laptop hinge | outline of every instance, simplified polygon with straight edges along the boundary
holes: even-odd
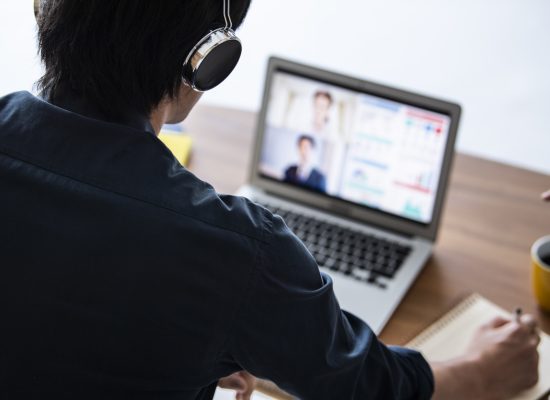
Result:
[[[333,216],[344,219],[354,223],[362,223],[367,225],[370,227],[384,231],[393,235],[402,237],[402,238],[410,240],[416,236],[409,234],[368,221],[354,220],[348,215],[343,211],[348,209],[344,207],[330,207],[330,209],[324,209],[320,211],[327,214]],[[279,198],[286,201],[298,204],[299,205],[314,210],[316,207],[306,203],[293,198],[286,197],[268,190],[262,189],[263,193],[272,197]]]

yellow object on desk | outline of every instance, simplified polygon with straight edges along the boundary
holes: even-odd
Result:
[[[191,152],[192,140],[188,135],[183,134],[179,134],[169,133],[165,131],[161,131],[158,137],[170,150],[173,154],[176,159],[184,166],[186,166],[189,160],[190,152]]]
[[[550,235],[538,239],[533,245],[531,250],[532,268],[532,283],[535,297],[540,307],[550,313]]]

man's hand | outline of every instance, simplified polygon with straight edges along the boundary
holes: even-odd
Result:
[[[532,316],[526,315],[522,317],[521,323],[511,322],[502,318],[496,318],[478,330],[467,351],[468,356],[478,365],[478,371],[482,380],[483,392],[485,397],[499,399],[509,397],[536,384],[538,380],[538,365],[539,357],[537,351],[537,347],[540,341],[540,337],[536,332],[536,324]]]
[[[541,198],[545,201],[550,201],[550,190],[547,191],[543,193],[542,192]]]
[[[519,323],[500,318],[496,318],[479,328],[463,357],[443,363],[436,363],[432,365],[435,377],[435,390],[434,399],[461,399],[470,398],[491,400],[510,398],[521,391],[531,387],[538,382],[538,363],[539,357],[536,349],[541,339],[536,331],[536,324],[532,316],[524,315]]]
[[[218,386],[225,389],[236,390],[236,400],[250,400],[252,394],[255,388],[256,384],[256,378],[247,372],[245,371],[241,371],[219,380]]]

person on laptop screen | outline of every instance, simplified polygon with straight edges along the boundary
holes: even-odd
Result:
[[[333,102],[332,95],[327,91],[319,90],[314,93],[313,104],[313,111],[312,132],[318,134],[322,134],[327,135],[330,119],[330,113]]]
[[[0,398],[7,399],[211,399],[218,384],[237,389],[237,399],[249,399],[255,375],[271,380],[301,399],[464,399],[505,398],[536,382],[537,337],[531,316],[522,321],[494,320],[480,330],[467,355],[448,362],[429,365],[417,351],[381,344],[366,322],[340,309],[329,276],[320,272],[315,260],[280,217],[243,198],[216,194],[213,188],[182,167],[157,137],[163,124],[183,121],[200,97],[200,90],[210,89],[226,77],[234,66],[241,47],[229,27],[239,28],[249,8],[250,0],[78,0],[43,0],[37,20],[39,49],[45,72],[39,83],[40,97],[22,91],[0,98],[0,297],[2,324],[0,331]]]
[[[313,152],[315,151],[316,143],[315,139],[311,135],[303,134],[298,137],[297,144],[299,159],[298,164],[290,166],[285,170],[284,177],[285,182],[296,184],[304,186],[320,192],[326,192],[326,179],[324,174],[313,165]]]

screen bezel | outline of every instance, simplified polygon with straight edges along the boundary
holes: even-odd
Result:
[[[256,128],[256,138],[252,162],[250,181],[252,185],[272,194],[358,221],[379,226],[409,236],[419,236],[432,241],[436,239],[450,171],[452,164],[461,108],[458,104],[382,85],[271,56],[268,63],[261,109],[258,116]],[[273,77],[277,71],[304,78],[401,103],[449,116],[450,120],[449,129],[431,221],[427,223],[410,219],[329,195],[315,192],[262,175],[259,167]]]

